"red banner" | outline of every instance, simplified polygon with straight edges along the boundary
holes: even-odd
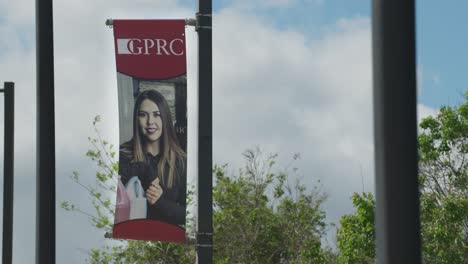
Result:
[[[113,234],[114,238],[176,242],[185,242],[185,237],[187,156],[186,158],[187,132],[186,114],[187,108],[185,28],[185,20],[113,20],[118,85],[120,142],[119,159],[119,174]]]
[[[146,79],[167,79],[179,76],[186,73],[185,25],[185,20],[114,20],[113,24],[114,30],[117,71],[124,74]]]

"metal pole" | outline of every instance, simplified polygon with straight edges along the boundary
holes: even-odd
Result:
[[[199,130],[198,175],[198,201],[197,246],[197,263],[212,263],[213,251],[213,221],[212,217],[213,213],[212,198],[212,27],[212,0],[199,0],[199,13],[197,13],[197,23],[196,28],[198,32],[198,47],[199,51],[198,56],[198,68],[199,74],[198,78],[199,98]]]
[[[407,263],[416,264],[421,263],[419,209],[418,184],[416,95],[415,19],[415,5],[414,0],[395,1],[385,0],[374,0],[372,8],[373,57],[374,83],[374,122],[375,144],[376,188],[376,235],[377,263],[396,263],[403,264]]]
[[[3,230],[2,263],[7,264],[12,264],[12,250],[13,238],[12,234],[13,230],[13,201],[14,179],[14,82],[5,82],[4,87],[5,108],[4,139],[4,182],[3,205]]]
[[[53,7],[52,0],[36,0],[36,29],[37,97],[37,174],[36,225],[36,263],[45,264],[55,264],[55,168],[55,131],[54,108],[54,68],[53,45]]]

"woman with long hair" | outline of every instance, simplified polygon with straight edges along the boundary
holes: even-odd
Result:
[[[186,154],[179,145],[173,124],[170,110],[167,102],[161,94],[154,90],[148,90],[141,93],[136,100],[133,115],[133,136],[131,140],[122,144],[120,148],[119,174],[124,185],[134,176],[138,176],[144,190],[147,201],[147,218],[179,225],[185,225],[186,193]]]

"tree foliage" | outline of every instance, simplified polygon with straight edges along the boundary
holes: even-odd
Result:
[[[288,173],[283,171],[273,172],[276,154],[263,159],[259,150],[249,150],[244,153],[246,160],[246,169],[240,171],[238,175],[230,176],[226,175],[226,166],[215,166],[214,171],[216,182],[213,192],[215,210],[214,215],[214,253],[217,263],[326,263],[325,254],[321,246],[321,240],[326,226],[325,221],[325,212],[320,208],[326,196],[317,189],[310,191],[298,181],[292,187],[287,183]]]
[[[284,170],[275,169],[277,155],[264,156],[258,148],[244,152],[245,167],[236,174],[228,175],[228,165],[214,166],[213,173],[215,180],[213,191],[214,215],[214,263],[328,263],[333,256],[330,250],[322,247],[321,240],[326,228],[325,212],[320,208],[326,196],[320,191],[318,184],[310,191],[298,180],[291,186],[289,178],[297,175],[297,168],[290,168],[299,155],[295,154],[291,164]],[[118,164],[115,160],[116,155],[113,146],[101,138],[96,125],[100,120],[98,116],[93,123],[96,133],[96,138],[89,138],[92,148],[86,155],[95,162],[98,168],[93,186],[84,185],[76,171],[70,176],[74,182],[84,188],[90,199],[94,212],[90,213],[67,201],[62,202],[62,209],[87,215],[93,227],[103,233],[112,232],[115,194],[115,188],[117,180]],[[187,229],[189,241],[185,244],[123,240],[112,240],[108,245],[90,250],[87,260],[88,263],[194,263],[196,254],[194,242],[194,218],[188,210]],[[191,190],[188,194],[188,204],[191,204],[195,193]]]
[[[436,117],[428,117],[421,122],[420,126],[423,130],[419,137],[419,151],[420,155],[419,176],[421,192],[421,218],[423,257],[425,263],[468,263],[468,257],[468,122],[468,92],[465,92],[465,103],[457,107],[442,107]]]
[[[464,94],[464,103],[456,107],[443,106],[437,116],[425,118],[420,124],[421,130],[418,137],[419,149],[420,214],[422,245],[422,257],[424,263],[468,263],[468,144],[468,92]],[[353,195],[353,204],[356,209],[354,213],[341,218],[341,227],[338,231],[338,247],[340,251],[339,260],[349,260],[342,263],[363,263],[362,259],[366,259],[373,263],[375,256],[375,250],[368,250],[375,247],[375,237],[370,235],[374,233],[374,215],[369,210],[369,206],[374,206],[374,201],[369,194],[358,195]]]
[[[363,193],[361,195],[354,193],[352,197],[353,206],[357,209],[352,214],[343,216],[340,221],[341,228],[337,230],[337,245],[339,250],[338,263],[374,263],[375,249],[375,230],[374,225],[375,213],[374,215],[375,202],[372,193]]]

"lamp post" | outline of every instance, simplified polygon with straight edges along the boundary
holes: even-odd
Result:
[[[212,263],[213,251],[213,214],[212,191],[212,98],[212,0],[199,0],[199,11],[197,14],[197,22],[196,29],[198,33],[198,64],[199,114],[198,143],[199,141],[198,160],[198,210],[197,233],[197,263]]]
[[[417,142],[416,91],[415,9],[415,0],[404,1],[376,0],[372,2],[373,71],[374,81],[374,124],[375,146],[376,190],[376,240],[377,262],[382,264],[399,263],[417,264],[421,262],[419,208]]]
[[[41,264],[55,264],[55,241],[56,229],[55,208],[56,204],[55,189],[56,178],[55,167],[55,110],[54,93],[54,62],[53,39],[53,0],[36,0],[36,54],[37,88],[37,151],[36,166],[37,164],[36,183],[37,196],[36,203],[36,263]]]
[[[4,179],[3,202],[3,226],[2,263],[7,264],[12,264],[12,245],[13,239],[12,235],[13,227],[13,199],[14,177],[14,82],[4,82],[4,89],[0,89],[0,92],[4,93],[5,102],[4,121]]]

